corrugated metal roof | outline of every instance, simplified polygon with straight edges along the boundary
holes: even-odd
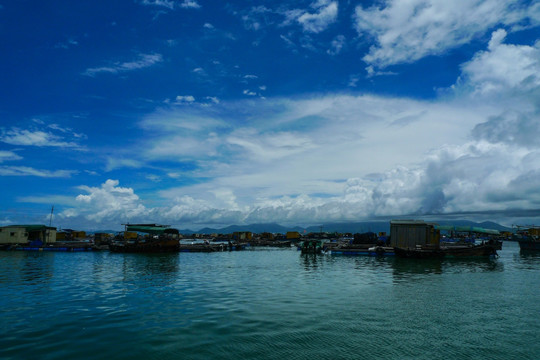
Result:
[[[463,232],[472,232],[484,234],[499,235],[500,233],[498,230],[481,228],[482,227],[464,226],[455,226],[447,225],[445,226],[437,226],[436,228],[440,230],[450,231]]]
[[[27,230],[28,231],[40,231],[48,229],[55,230],[57,229],[55,227],[51,227],[44,225],[38,225],[32,224],[34,225],[9,225],[1,227],[2,228],[23,228]]]

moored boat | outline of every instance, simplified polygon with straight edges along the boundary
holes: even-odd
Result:
[[[540,251],[540,226],[515,226],[517,229],[516,233],[513,235],[512,240],[517,241],[521,250],[526,251]]]
[[[307,239],[309,240],[304,240],[301,244],[299,248],[300,249],[302,254],[321,254],[323,251],[323,244],[322,240],[318,239]]]
[[[456,244],[445,243],[441,244],[440,237],[440,230],[437,224],[414,220],[398,220],[391,222],[391,243],[394,247],[395,255],[399,257],[408,258],[435,258],[458,257],[482,257],[497,256],[497,251],[498,243],[494,242],[484,242],[481,244],[468,243]]]
[[[146,224],[128,224],[124,233],[113,240],[109,246],[109,250],[113,252],[132,253],[149,253],[176,252],[180,251],[179,233],[177,229],[173,229],[166,225]],[[146,235],[140,235],[141,232]]]

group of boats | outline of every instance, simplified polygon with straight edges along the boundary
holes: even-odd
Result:
[[[488,257],[497,256],[497,250],[501,250],[503,244],[498,231],[486,229],[466,227],[445,227],[422,221],[408,220],[402,221],[391,221],[391,237],[372,235],[346,241],[325,243],[319,240],[306,240],[298,248],[304,253],[325,253],[345,255],[392,256],[407,258],[451,258],[474,257]],[[445,236],[441,236],[441,231],[446,232]]]
[[[95,243],[81,242],[59,242],[45,246],[43,244],[31,243],[19,246],[12,246],[5,250],[71,251],[110,250],[111,252],[126,253],[199,252],[235,251],[254,246],[283,247],[295,247],[304,254],[323,254],[378,256],[393,256],[405,258],[443,258],[488,257],[497,256],[497,251],[502,249],[502,240],[498,231],[478,228],[438,226],[437,224],[414,220],[395,220],[390,223],[390,237],[383,233],[377,235],[373,233],[355,234],[353,238],[329,239],[323,237],[299,239],[291,241],[255,238],[247,240],[228,238],[209,240],[183,239],[177,230],[167,226],[152,224],[142,224],[126,225],[126,231],[105,242],[95,239]],[[511,240],[518,241],[521,251],[540,251],[540,227],[528,226],[530,227],[519,227],[513,234]]]

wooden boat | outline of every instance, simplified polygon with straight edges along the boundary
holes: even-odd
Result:
[[[473,245],[465,245],[443,246],[436,247],[424,246],[418,246],[415,248],[400,248],[398,247],[394,248],[395,254],[396,256],[404,258],[440,258],[463,257],[483,257],[496,256],[497,254],[495,244],[483,243],[485,244]]]
[[[321,254],[323,251],[323,244],[322,240],[314,239],[310,239],[302,242],[299,248],[301,250],[302,254]]]
[[[256,240],[252,240],[249,242],[251,246],[270,247],[291,247],[292,243],[291,241],[278,240],[274,240],[254,239]]]
[[[178,239],[159,238],[157,239],[151,239],[128,241],[113,241],[109,246],[109,250],[113,252],[132,253],[146,253],[177,252],[180,250],[179,243]]]
[[[515,234],[513,235],[512,240],[517,241],[521,250],[526,251],[540,251],[540,226],[525,226],[527,227],[520,226],[516,226],[517,230]]]
[[[394,247],[384,246],[373,246],[373,244],[366,244],[366,246],[358,247],[360,246],[339,246],[328,248],[327,250],[329,254],[342,255],[347,255],[370,256],[395,256]]]
[[[126,230],[123,235],[119,235],[113,240],[109,246],[109,250],[113,252],[132,253],[152,253],[175,252],[180,251],[179,233],[177,229],[170,228],[168,225],[144,224],[126,224]],[[134,234],[135,238],[127,237],[128,234]],[[140,233],[145,233],[145,236],[141,236]]]
[[[391,243],[394,247],[395,255],[399,257],[408,258],[434,258],[457,257],[487,257],[497,255],[496,250],[499,244],[492,242],[484,242],[478,245],[471,243],[441,243],[440,237],[440,232],[442,227],[434,223],[425,222],[421,220],[393,220],[391,223]],[[481,229],[465,229],[469,232],[479,232]],[[492,232],[487,230],[482,229],[483,232]]]

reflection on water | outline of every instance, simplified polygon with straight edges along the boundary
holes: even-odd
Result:
[[[394,280],[397,281],[418,279],[427,274],[441,274],[443,266],[442,265],[443,261],[440,259],[422,259],[418,260],[414,259],[409,259],[395,258],[391,265],[392,267]]]
[[[523,269],[532,270],[537,270],[540,265],[540,251],[534,251],[520,250],[519,254],[518,254],[513,258],[516,262],[516,266]]]
[[[504,271],[504,266],[503,262],[499,261],[495,258],[465,258],[461,259],[457,258],[445,259],[411,259],[395,258],[392,265],[394,279],[398,281],[419,279],[426,275],[449,273],[464,273],[487,272],[500,272]]]
[[[180,254],[172,253],[157,253],[155,254],[112,254],[110,255],[122,258],[122,273],[125,280],[138,282],[143,280],[153,282],[160,285],[171,284],[176,281],[180,267]]]
[[[300,254],[301,263],[306,271],[316,270],[319,267],[322,260],[323,255],[317,254]]]
[[[3,265],[13,270],[13,272],[0,272],[0,283],[11,283],[15,284],[26,283],[29,285],[42,284],[49,282],[53,276],[54,270],[54,254],[39,252],[13,251],[15,252],[7,252],[11,255],[2,259]]]
[[[3,325],[0,329],[0,357],[8,359],[39,358],[51,359],[62,358],[91,359],[97,357],[111,359],[209,359],[261,359],[292,358],[300,360],[369,358],[388,359],[540,359],[540,344],[537,340],[540,324],[537,320],[538,278],[540,271],[540,255],[519,253],[519,248],[504,248],[499,259],[476,259],[422,260],[376,257],[302,254],[295,250],[261,250],[204,254],[191,253],[171,254],[58,253],[48,254],[0,252],[0,307],[3,311]]]

